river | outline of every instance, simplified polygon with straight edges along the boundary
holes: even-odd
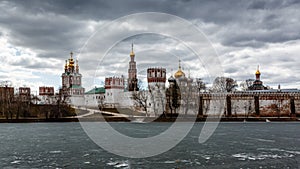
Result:
[[[208,141],[202,144],[198,144],[198,137],[201,129],[204,123],[196,123],[188,135],[176,146],[170,150],[162,154],[153,157],[136,159],[121,157],[105,151],[91,140],[81,127],[80,123],[0,123],[0,168],[167,168],[198,168],[262,168],[298,168],[300,165],[300,123],[292,122],[285,123],[283,122],[274,123],[252,122],[242,123],[234,122],[221,123]],[[156,134],[164,130],[170,126],[170,123],[149,123],[145,124],[123,123],[111,123],[112,126],[121,132],[130,136],[137,137],[148,137]]]

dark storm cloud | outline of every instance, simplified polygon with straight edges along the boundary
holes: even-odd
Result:
[[[84,1],[77,0],[73,1],[47,0],[48,1],[29,0],[27,1],[4,1],[2,6],[9,9],[1,9],[6,14],[0,16],[0,25],[8,30],[11,37],[10,41],[15,45],[31,47],[37,50],[57,51],[57,53],[65,50],[78,49],[91,34],[92,31],[87,30],[86,22],[90,20],[96,21],[103,20],[111,20],[126,15],[138,12],[148,12],[152,11],[169,13],[191,20],[196,19],[204,22],[217,24],[219,28],[218,32],[213,32],[224,46],[235,46],[239,47],[250,46],[257,48],[267,43],[274,43],[298,39],[300,38],[300,24],[299,17],[296,17],[300,12],[294,13],[295,16],[290,16],[279,9],[286,8],[289,10],[293,10],[294,1],[213,1],[198,1],[194,0],[188,1],[141,1],[137,0],[125,1],[100,1],[96,0]],[[57,55],[42,53],[39,52],[40,56],[51,57],[59,56]],[[294,18],[285,18],[287,16]]]
[[[106,23],[123,16],[139,12],[160,12],[172,14],[181,17],[190,21],[200,28],[212,43],[220,44],[225,50],[220,52],[221,60],[225,67],[225,73],[237,74],[234,78],[241,79],[245,77],[244,73],[249,73],[245,70],[251,67],[256,67],[257,63],[270,64],[270,58],[266,57],[253,58],[251,54],[245,52],[242,54],[232,54],[227,52],[234,52],[245,48],[264,49],[268,49],[270,44],[282,44],[291,41],[296,41],[300,39],[300,8],[299,1],[295,0],[271,1],[240,1],[236,0],[222,1],[211,1],[185,0],[179,1],[167,0],[163,1],[159,0],[143,1],[139,0],[119,1],[115,0],[105,1],[91,0],[87,1],[75,0],[48,0],[44,1],[34,0],[19,1],[18,0],[0,1],[0,37],[6,37],[8,42],[13,46],[31,49],[39,58],[49,58],[61,60],[58,66],[46,61],[44,67],[62,70],[64,60],[68,58],[70,51],[74,51],[76,58],[82,46],[95,30]],[[80,65],[82,70],[86,70],[87,76],[93,76],[94,72],[88,69],[98,66],[96,60],[102,57],[92,52],[90,58],[80,58]],[[147,45],[157,45],[165,47],[164,45],[170,45],[170,42],[160,39],[156,39],[148,36],[142,45],[141,42],[137,49],[140,50]],[[124,42],[128,43],[126,47],[119,48],[114,54],[124,56],[128,56],[131,42],[139,41],[140,36],[126,38]],[[12,65],[21,66],[25,68],[40,69],[44,68],[42,67],[39,60],[35,60],[35,62],[27,61],[11,63]],[[292,64],[293,60],[290,55],[285,58],[281,57],[272,58],[272,62],[282,62],[282,66],[289,66],[294,68],[296,64]],[[110,39],[101,39],[98,44],[95,44],[95,48],[113,40],[114,37]],[[113,59],[106,59],[106,64],[116,66]],[[107,67],[101,67],[102,75],[109,72]],[[171,31],[181,31],[174,27]],[[142,20],[137,23],[143,25],[144,21]],[[123,34],[127,31],[115,33]],[[161,18],[155,18],[157,22]],[[229,66],[234,63],[234,67]],[[186,61],[190,61],[187,57]],[[168,61],[167,58],[163,61]]]
[[[39,53],[41,57],[56,57],[60,53],[65,50],[69,51],[83,44],[86,39],[86,34],[85,27],[85,23],[79,21],[73,20],[63,16],[57,16],[56,14],[46,13],[35,15],[32,13],[28,13],[24,12],[22,8],[17,7],[14,9],[10,9],[5,14],[0,16],[0,25],[9,36],[9,42],[14,45],[18,46],[27,47],[31,48],[35,50]],[[52,54],[50,53],[56,50],[56,54]],[[80,40],[83,36],[84,40]],[[45,52],[38,52],[43,51]]]

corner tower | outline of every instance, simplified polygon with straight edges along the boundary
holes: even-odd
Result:
[[[148,87],[150,96],[149,103],[149,110],[150,116],[156,116],[160,115],[164,112],[165,108],[165,91],[166,73],[166,69],[164,68],[148,68],[147,71],[147,75]]]

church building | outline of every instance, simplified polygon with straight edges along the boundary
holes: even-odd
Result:
[[[84,93],[85,89],[82,86],[82,76],[79,72],[79,69],[78,60],[74,61],[73,57],[73,53],[71,51],[70,56],[71,57],[67,60],[66,60],[64,68],[64,73],[62,73],[62,87],[61,91],[64,96],[67,96],[69,103],[75,105],[83,105],[84,103]]]
[[[260,76],[261,74],[259,70],[259,65],[255,74],[256,78],[252,85],[247,89],[252,90],[267,90],[267,88],[262,84],[264,83],[260,80]]]

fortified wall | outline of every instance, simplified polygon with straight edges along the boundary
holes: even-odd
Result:
[[[200,93],[199,98],[199,115],[207,115],[216,112],[221,112],[217,109],[221,106],[216,103],[220,103],[225,105],[223,105],[224,111],[224,116],[271,116],[295,116],[296,114],[300,114],[300,90],[288,91],[266,90],[268,91],[252,91],[242,92],[222,93],[224,94],[216,93]]]

